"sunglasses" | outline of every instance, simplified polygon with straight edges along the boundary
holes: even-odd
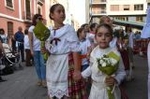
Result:
[[[44,19],[40,17],[40,18],[37,19],[42,20]]]

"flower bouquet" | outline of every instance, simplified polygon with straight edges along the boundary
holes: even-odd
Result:
[[[111,52],[105,55],[103,55],[103,57],[97,59],[98,64],[98,68],[100,71],[108,76],[111,76],[117,71],[120,58],[118,55],[113,52]],[[109,99],[115,99],[113,92],[115,87],[115,85],[113,86],[109,86],[107,87],[107,91]]]
[[[45,41],[49,38],[50,34],[50,30],[40,21],[39,20],[35,27],[33,31],[34,31],[35,35],[41,42],[41,48],[44,48],[45,46]],[[45,62],[48,58],[48,53],[44,53],[43,55]]]

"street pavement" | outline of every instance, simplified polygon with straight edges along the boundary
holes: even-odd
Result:
[[[42,87],[36,86],[37,78],[34,66],[30,67],[25,67],[25,65],[23,70],[18,70],[16,71],[12,74],[5,76],[2,77],[8,81],[4,82],[0,82],[0,99],[48,99],[47,94],[47,89]],[[129,98],[130,99],[148,99],[147,96],[147,76],[148,72],[147,63],[147,58],[145,57],[140,57],[136,55],[134,58],[135,63],[134,74],[134,80],[130,81],[128,81],[124,82],[123,86]]]

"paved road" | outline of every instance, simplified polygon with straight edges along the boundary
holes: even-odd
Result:
[[[0,85],[0,99],[47,99],[47,89],[42,87],[36,86],[37,79],[34,67],[24,67],[24,69],[22,70],[15,71],[15,73],[10,75],[9,75],[2,77],[8,80],[5,82],[1,82]],[[134,80],[129,82],[125,82],[124,87],[129,97],[129,99],[147,99],[147,69],[147,60],[148,59],[137,56],[135,56],[134,61],[135,59],[135,65],[134,74],[135,78]]]
[[[147,90],[147,84],[148,70],[147,59],[146,57],[142,58],[144,57],[140,57],[136,56],[134,59],[135,63],[134,75],[135,79],[133,81],[127,82],[126,82],[124,86],[127,93],[129,97],[129,99],[148,99]]]

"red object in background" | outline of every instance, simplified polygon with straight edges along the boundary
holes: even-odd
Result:
[[[145,55],[147,54],[147,47],[150,40],[150,39],[141,39],[139,40],[135,40],[134,42],[134,46],[133,50],[134,54],[137,54],[141,52]]]

